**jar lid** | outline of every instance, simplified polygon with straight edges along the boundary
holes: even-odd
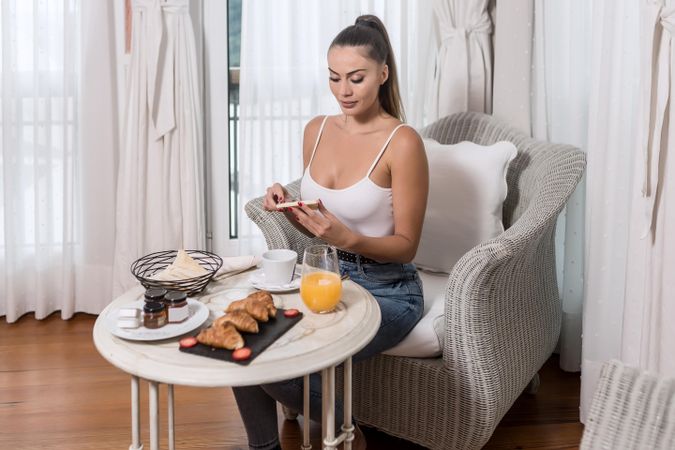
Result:
[[[187,293],[182,291],[169,291],[164,297],[164,301],[171,303],[179,303],[185,301],[187,298]]]
[[[155,313],[162,312],[166,308],[164,304],[159,302],[146,302],[144,306],[144,312],[147,313]]]
[[[166,294],[168,290],[161,288],[151,288],[146,290],[144,297],[145,297],[146,301],[161,301]]]

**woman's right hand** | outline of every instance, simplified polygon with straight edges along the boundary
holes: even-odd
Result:
[[[263,206],[265,210],[270,211],[277,211],[276,207],[277,203],[282,203],[286,202],[288,197],[288,193],[280,183],[275,183],[266,189],[266,193],[264,199]]]

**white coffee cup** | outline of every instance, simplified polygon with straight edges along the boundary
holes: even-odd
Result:
[[[298,254],[295,251],[286,249],[272,249],[262,254],[262,266],[266,284],[275,285],[282,285],[290,283],[293,277]]]

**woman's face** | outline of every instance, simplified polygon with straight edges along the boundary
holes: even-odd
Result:
[[[328,51],[329,83],[332,92],[338,101],[342,110],[345,115],[358,115],[367,111],[375,105],[379,108],[378,95],[380,85],[385,82],[388,76],[388,68],[386,64],[380,64],[367,56],[367,49],[363,47],[347,47],[335,46]]]

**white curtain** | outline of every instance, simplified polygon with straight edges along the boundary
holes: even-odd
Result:
[[[646,116],[638,108],[640,70],[651,67],[648,61],[640,61],[639,43],[641,39],[651,39],[646,32],[641,33],[638,25],[640,4],[645,4],[645,0],[599,0],[593,3],[592,17],[590,102],[589,106],[585,246],[585,259],[581,396],[581,421],[585,422],[602,364],[613,357],[623,359],[622,344],[634,345],[638,339],[627,340],[627,325],[643,320],[632,312],[633,306],[654,300],[647,296],[632,299],[627,296],[626,273],[643,270],[639,266],[643,261],[628,253],[628,242],[640,237],[634,231],[629,231],[630,217],[642,206],[630,200],[641,186],[633,186],[633,166],[643,169],[641,148],[636,138],[637,125],[642,124]]]
[[[675,141],[675,127],[670,125],[671,118],[675,124],[675,108],[670,104],[675,86],[673,74],[675,67],[675,8],[672,1],[643,1],[640,6],[641,30],[641,91],[638,128],[638,144],[634,159],[634,178],[628,253],[629,264],[626,269],[626,293],[621,352],[624,363],[664,376],[675,377],[675,354],[672,349],[675,342],[675,328],[672,323],[675,313],[675,186],[675,154],[671,155]]]
[[[564,315],[561,355],[562,366],[575,367],[577,359],[568,357],[566,347],[576,347],[574,340],[565,335],[578,325],[582,274],[583,278],[583,333],[581,401],[581,420],[585,421],[602,363],[615,357],[632,366],[669,376],[675,375],[675,360],[670,349],[675,337],[670,321],[675,315],[672,274],[674,268],[675,242],[668,232],[675,228],[675,217],[672,213],[675,191],[670,181],[675,175],[675,164],[669,159],[671,78],[675,9],[653,0],[598,1],[590,4],[579,0],[536,3],[535,92],[533,122],[535,135],[546,136],[551,140],[568,142],[586,148],[588,157],[584,233],[578,229],[584,214],[579,208],[584,202],[579,189],[569,202],[566,214],[559,224],[558,240],[565,243],[562,285]],[[579,242],[585,234],[585,254],[580,254]]]
[[[400,87],[408,123],[419,127],[423,120],[425,84],[429,82],[428,68],[432,65],[431,40],[431,9],[429,1],[369,1],[343,0],[332,2],[318,2],[311,0],[285,0],[276,2],[248,1],[242,3],[241,69],[239,134],[240,138],[239,185],[240,212],[239,229],[240,252],[255,253],[265,249],[265,242],[256,226],[250,222],[243,212],[243,205],[251,199],[264,194],[264,189],[274,181],[286,183],[300,177],[302,170],[302,138],[305,124],[315,115],[339,113],[339,108],[329,89],[326,57],[329,45],[340,30],[353,23],[358,15],[370,13],[377,15],[387,28],[396,58]]]
[[[531,121],[532,134],[536,138],[552,142],[561,142],[579,147],[584,150],[588,149],[589,103],[591,72],[591,49],[588,43],[591,39],[592,4],[584,0],[555,0],[534,3],[534,34],[532,74]],[[583,302],[585,177],[580,183],[558,219],[556,237],[556,258],[559,289],[563,312],[561,334],[559,343],[560,367],[567,371],[580,371],[581,365],[582,309]]]
[[[0,316],[5,315],[8,322],[16,321],[23,313],[34,311],[37,319],[59,310],[63,318],[70,318],[76,310],[97,314],[109,300],[112,268],[115,146],[116,141],[115,120],[116,116],[113,15],[109,4],[95,6],[75,0],[38,1],[2,0],[1,5],[2,66],[1,71],[2,138],[0,184],[0,263],[1,277]]]
[[[529,0],[518,0],[510,3],[498,2],[496,11],[495,62],[493,115],[541,140],[566,143],[586,150],[587,142],[591,51],[587,44],[591,35],[591,4],[583,0],[552,0],[544,2]],[[560,367],[567,371],[579,371],[581,366],[581,344],[584,256],[584,203],[585,179],[582,180],[559,217],[555,236],[557,277],[563,312],[561,334],[557,351],[560,355]]]
[[[189,0],[133,0],[131,60],[127,76],[127,103],[118,179],[114,279],[113,293],[119,294],[136,283],[129,271],[130,264],[139,257],[151,252],[178,248],[203,249],[205,244],[204,184],[203,177],[203,123],[194,34],[188,10]]]
[[[426,123],[430,123],[438,119],[457,112],[472,111],[491,113],[492,104],[492,48],[491,35],[493,27],[488,8],[489,0],[434,0],[433,4],[436,39],[438,43],[433,82],[427,107]]]
[[[496,2],[494,18],[495,27],[494,40],[494,79],[492,96],[493,102],[491,111],[495,117],[512,125],[529,134],[533,123],[538,117],[531,117],[535,112],[529,105],[533,100],[533,51],[533,25],[541,21],[534,19],[535,0],[510,0]],[[552,2],[537,2],[537,9],[541,10],[544,6],[548,6]],[[543,33],[540,34],[534,42],[542,42]]]

